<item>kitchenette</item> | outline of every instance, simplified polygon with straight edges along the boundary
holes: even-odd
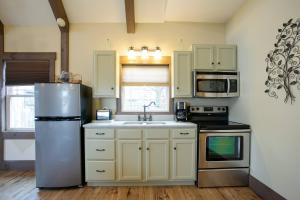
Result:
[[[299,159],[295,159],[300,150],[299,145],[300,38],[299,0],[169,0],[25,0],[0,0],[0,200],[53,200],[80,199],[104,200],[108,199],[161,200],[263,200],[299,200]]]
[[[129,47],[128,56],[118,56],[117,51],[94,51],[94,84],[92,88],[79,84],[73,84],[74,79],[71,73],[62,73],[61,83],[35,84],[36,144],[36,167],[37,187],[42,188],[82,186],[86,184],[90,186],[119,186],[192,185],[203,187],[248,186],[249,182],[250,152],[250,140],[251,130],[249,125],[229,121],[229,108],[226,101],[233,98],[238,98],[240,93],[240,76],[237,70],[236,59],[237,49],[236,45],[209,45],[195,44],[190,52],[174,51],[173,57],[167,56],[156,58],[162,49],[156,48],[154,57],[146,58],[135,56],[139,51]],[[111,97],[117,98],[118,111],[113,111],[108,107],[94,110],[91,106],[92,102],[92,97],[101,99]],[[201,105],[201,98],[208,101],[221,99],[224,103],[220,105]],[[172,101],[178,97],[193,99],[197,104],[186,101]],[[59,151],[60,144],[64,144],[64,152]],[[92,113],[95,113],[95,119],[91,122]],[[147,48],[143,46],[141,53]],[[56,134],[65,136],[60,138]],[[45,157],[52,158],[45,161]],[[173,67],[170,63],[173,58]]]

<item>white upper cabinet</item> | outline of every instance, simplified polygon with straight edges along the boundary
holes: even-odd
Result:
[[[93,96],[96,97],[105,97],[118,98],[118,75],[117,58],[116,51],[95,51],[94,54],[94,59],[93,80]]]
[[[226,71],[233,71],[237,70],[236,61],[236,46],[234,45],[208,45],[197,44],[193,45],[193,58],[194,63],[193,68],[197,70],[207,70]]]
[[[194,65],[194,69],[199,69],[201,70],[205,69],[209,70],[214,69],[215,64],[214,61],[214,46],[212,45],[193,45],[193,55]]]
[[[231,70],[235,70],[237,69],[236,64],[236,46],[234,45],[217,45],[216,48],[216,59],[217,69],[221,71]]]
[[[192,52],[188,51],[175,51],[174,54],[174,91],[174,97],[192,97],[192,67],[193,63],[192,56]]]

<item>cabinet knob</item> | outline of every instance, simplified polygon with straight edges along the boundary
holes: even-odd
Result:
[[[139,147],[139,150],[142,150],[142,147]]]
[[[179,87],[176,87],[177,90],[179,90]]]
[[[210,64],[214,65],[216,63],[213,62]]]
[[[146,150],[150,150],[150,148],[146,148]]]
[[[111,87],[111,90],[114,90],[114,87]]]
[[[177,150],[177,148],[175,147],[172,149]]]
[[[219,65],[222,63],[218,62]]]

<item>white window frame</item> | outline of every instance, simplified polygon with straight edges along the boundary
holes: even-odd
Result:
[[[168,64],[151,64],[153,65],[145,64],[137,64],[135,65],[142,66],[152,66],[153,68],[158,67],[167,67],[168,69],[168,82],[166,83],[162,83],[144,82],[133,82],[129,83],[123,82],[122,77],[123,79],[122,69],[128,64],[122,64],[120,68],[121,68],[120,79],[121,79],[120,90],[120,96],[118,106],[118,113],[123,114],[141,114],[144,112],[132,111],[122,111],[122,99],[123,101],[122,94],[122,87],[125,86],[167,86],[169,90],[169,104],[168,111],[159,112],[155,112],[147,111],[147,113],[158,114],[171,114],[172,112],[171,90],[171,72],[170,65]]]
[[[10,99],[13,97],[34,97],[34,95],[8,95],[7,92],[6,85],[5,88],[5,123],[5,131],[8,132],[33,132],[36,130],[33,128],[10,128]]]

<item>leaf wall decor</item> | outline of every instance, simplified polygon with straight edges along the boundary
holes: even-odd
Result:
[[[296,20],[290,19],[287,23],[283,23],[282,27],[278,28],[278,33],[276,36],[277,41],[274,45],[275,48],[269,52],[265,60],[267,63],[266,71],[267,73],[267,80],[265,81],[265,85],[267,88],[264,92],[270,96],[274,98],[278,98],[277,94],[279,90],[283,90],[285,94],[284,102],[287,103],[287,102],[294,103],[296,99],[294,93],[296,90],[300,90],[300,18]]]

